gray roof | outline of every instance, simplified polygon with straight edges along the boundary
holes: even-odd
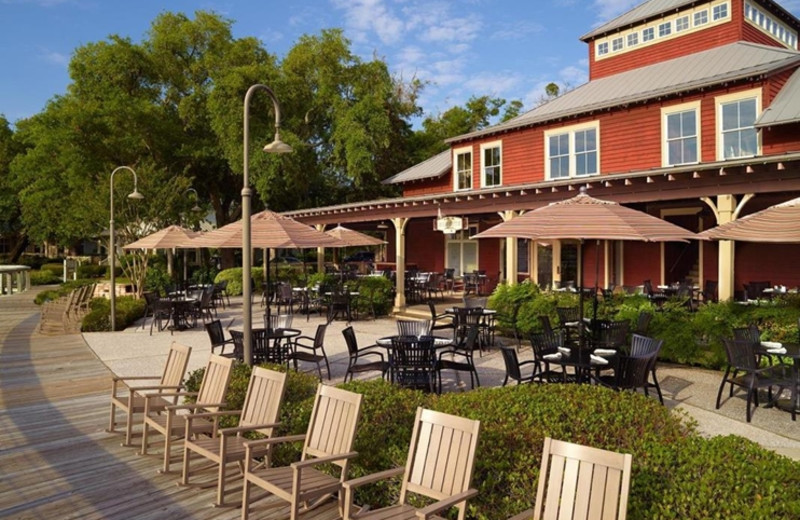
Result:
[[[796,122],[800,121],[800,69],[798,69],[789,79],[768,108],[766,108],[756,122],[755,126],[758,128]]]
[[[424,179],[437,178],[449,172],[452,167],[451,155],[450,148],[397,174],[382,181],[383,184],[399,184],[411,181]]]
[[[450,138],[447,142],[454,142],[563,118],[638,102],[769,73],[799,64],[800,53],[792,50],[746,42],[737,42],[687,56],[677,58],[591,81],[567,93],[513,119],[482,130]]]
[[[580,39],[585,41],[608,32],[640,22],[669,11],[675,11],[685,6],[696,3],[696,0],[650,0],[639,5],[584,35]]]
[[[699,2],[695,0],[648,0],[606,23],[589,32],[579,39],[588,41],[595,37],[640,23],[658,16],[678,11],[682,8]],[[771,11],[783,15],[787,21],[797,25],[798,21],[795,16],[777,3],[770,0],[761,0],[761,4],[766,4]]]

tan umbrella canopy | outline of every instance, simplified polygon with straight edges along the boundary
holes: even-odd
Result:
[[[196,247],[191,240],[201,234],[177,225],[171,225],[124,246],[122,248],[126,250],[139,249],[155,249],[190,248]]]
[[[362,246],[381,245],[386,243],[387,241],[338,225],[335,228],[325,231],[325,233],[343,242],[349,247]]]
[[[572,198],[533,210],[517,218],[504,222],[474,236],[476,238],[492,238],[515,237],[534,240],[551,239],[570,239],[581,240],[581,247],[585,239],[609,240],[670,241],[686,241],[691,238],[698,238],[695,233],[646,213],[623,206],[615,202],[596,199],[587,194],[582,187],[580,193]],[[583,317],[583,297],[579,297],[580,316]],[[580,286],[583,287],[583,270],[581,265],[580,274]],[[580,340],[583,345],[583,327],[580,327]]]
[[[800,198],[796,198],[773,206],[700,233],[699,236],[703,238],[757,242],[788,243],[800,243]]]
[[[633,240],[658,242],[665,241],[687,241],[687,239],[698,238],[696,234],[681,227],[643,212],[623,206],[615,202],[602,200],[591,197],[582,190],[575,197],[533,210],[514,219],[504,222],[476,235],[475,238],[489,238],[516,237],[534,240],[553,239],[566,239]]]
[[[266,210],[251,216],[251,247],[256,248],[304,248],[327,247],[342,247],[347,245],[338,239],[315,229],[315,228],[269,210]],[[193,247],[242,248],[242,222],[239,220],[207,233],[197,238],[192,241]]]

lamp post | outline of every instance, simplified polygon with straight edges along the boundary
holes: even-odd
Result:
[[[262,84],[254,84],[247,90],[244,100],[243,129],[243,173],[242,204],[242,258],[243,266],[242,273],[243,301],[243,350],[244,360],[248,365],[252,365],[252,321],[251,240],[251,198],[252,192],[249,185],[249,107],[250,101],[255,91],[262,89],[267,92],[272,101],[275,114],[275,134],[273,142],[265,146],[263,150],[268,153],[289,153],[293,151],[291,147],[280,140],[280,108],[277,98],[270,88]]]
[[[128,199],[140,200],[145,197],[137,190],[138,180],[135,171],[131,168],[127,166],[119,166],[112,171],[110,179],[110,216],[109,227],[110,237],[109,256],[110,278],[110,313],[111,331],[115,331],[116,286],[115,277],[115,240],[114,217],[114,175],[121,170],[128,170],[133,174],[134,180],[134,191],[128,195]]]
[[[198,204],[198,200],[199,196],[197,190],[192,187],[188,187],[183,193],[193,192],[195,197],[194,198],[195,202],[193,207],[191,209],[192,212],[197,213],[201,212],[202,208]],[[185,284],[188,281],[187,250],[185,247],[183,250],[183,278]],[[170,252],[171,255],[171,249]]]

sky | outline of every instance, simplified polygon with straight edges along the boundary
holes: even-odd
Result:
[[[525,109],[533,108],[549,82],[574,88],[588,80],[588,47],[578,38],[600,24],[639,4],[640,0],[251,0],[0,0],[0,65],[0,113],[12,123],[42,111],[50,98],[65,93],[70,82],[67,65],[74,50],[82,45],[104,40],[114,33],[141,42],[154,18],[163,11],[182,12],[190,16],[197,10],[213,11],[233,21],[233,37],[257,37],[268,51],[281,59],[303,34],[314,35],[327,28],[341,28],[351,43],[351,51],[367,61],[376,55],[385,61],[394,75],[405,80],[416,78],[427,83],[418,102],[427,116],[434,116],[464,103],[472,96],[487,95],[523,101]],[[780,4],[797,14],[800,0],[783,0]]]

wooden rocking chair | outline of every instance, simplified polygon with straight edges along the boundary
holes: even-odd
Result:
[[[225,505],[225,489],[227,466],[233,462],[238,463],[243,471],[245,433],[258,432],[270,438],[276,425],[286,384],[287,374],[260,367],[254,367],[252,372],[243,407],[241,411],[222,411],[187,415],[186,422],[183,467],[181,485],[189,485],[190,474],[198,472],[198,468],[190,469],[190,458],[193,452],[213,462],[218,468],[216,507]],[[240,414],[238,426],[219,430],[216,437],[205,437],[191,438],[193,424],[195,420],[207,421],[222,416]],[[269,445],[264,451],[256,453],[256,457],[266,455],[269,461]]]
[[[591,447],[555,440],[545,437],[535,508],[519,514],[508,520],[547,520],[596,519],[602,518],[625,520],[626,516],[632,464],[632,456]]]
[[[457,519],[464,520],[467,500],[477,494],[477,490],[470,488],[480,423],[476,420],[472,420],[418,407],[406,467],[392,469],[344,482],[345,498],[344,520],[415,520],[419,518],[439,518],[436,513],[455,507],[459,510]],[[357,487],[400,475],[403,477],[398,504],[375,510],[364,508],[357,512],[358,507],[353,504],[354,491]],[[419,509],[407,503],[409,492],[438,500],[425,508]]]
[[[351,451],[360,414],[362,395],[325,385],[319,385],[307,432],[306,434],[251,441],[245,442],[245,469],[242,508],[242,520],[248,520],[251,498],[250,486],[253,484],[290,503],[290,520],[297,520],[301,502],[307,510],[315,507],[330,495],[338,493],[340,512],[343,508],[342,484],[346,479],[349,463],[357,454]],[[300,461],[284,467],[266,467],[256,468],[250,465],[256,450],[279,443],[304,441],[304,445]],[[314,467],[322,464],[332,464],[341,467],[339,478],[328,475]]]
[[[108,432],[115,432],[117,407],[126,413],[125,441],[122,446],[131,446],[132,437],[133,413],[144,413],[146,396],[150,394],[149,398],[150,410],[154,412],[163,411],[167,405],[173,405],[178,401],[173,392],[180,391],[183,387],[181,383],[184,376],[192,348],[173,342],[170,347],[163,374],[159,376],[131,376],[127,377],[115,376],[112,381],[111,398],[111,405]],[[159,380],[158,384],[153,385],[131,386],[132,381]],[[119,393],[121,389],[119,383],[128,388],[127,394]]]
[[[186,420],[187,414],[178,414],[179,411],[190,412],[215,412],[225,405],[225,399],[234,360],[217,355],[211,354],[198,392],[180,392],[166,395],[177,397],[196,396],[196,402],[192,404],[166,406],[162,412],[155,412],[151,407],[150,398],[145,401],[144,417],[141,455],[147,455],[149,445],[149,428],[153,429],[164,436],[163,466],[160,472],[166,473],[170,471],[172,441],[182,438],[186,430]],[[192,429],[189,433],[193,435],[202,433],[216,436],[217,418],[212,421],[198,421],[192,425]]]

